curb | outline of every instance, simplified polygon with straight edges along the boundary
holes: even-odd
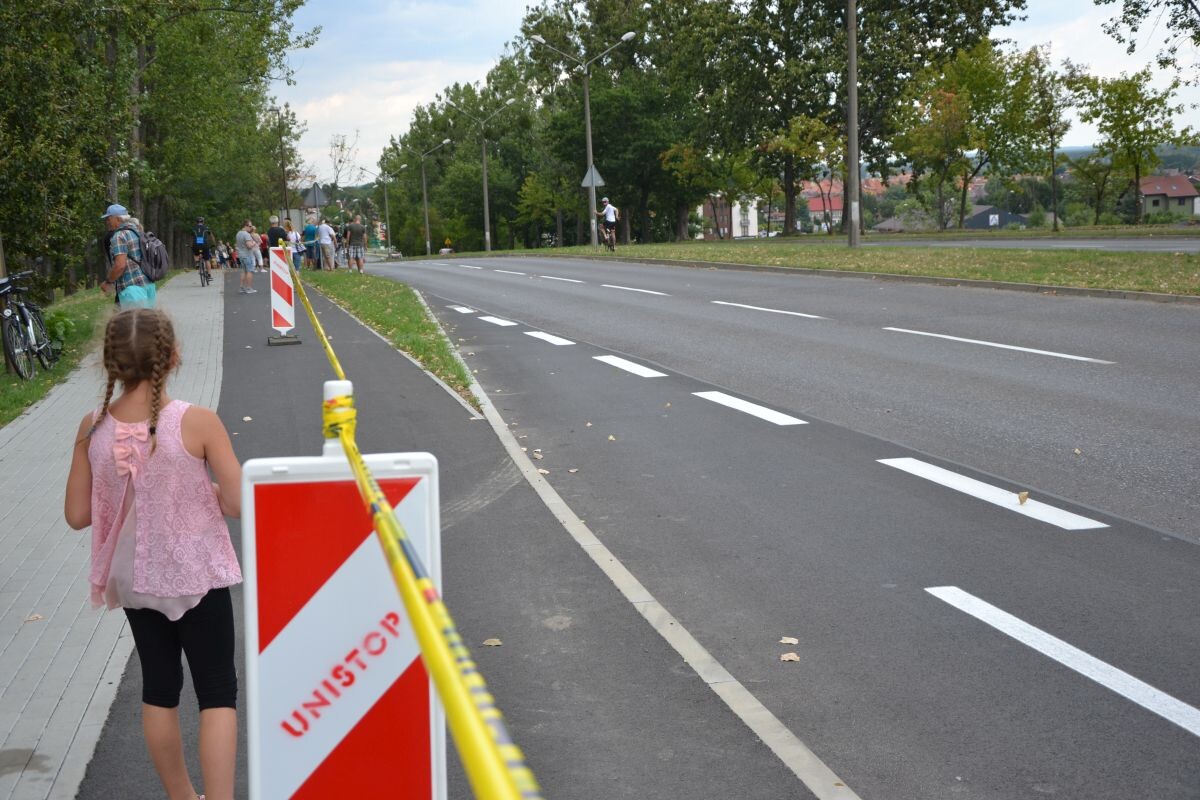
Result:
[[[808,275],[847,278],[856,278],[944,286],[957,286],[1029,292],[1050,295],[1136,300],[1191,305],[1200,305],[1200,295],[1184,295],[1124,290],[1097,289],[998,281],[843,270],[830,270],[809,268],[743,264],[731,262],[715,262],[629,257],[620,257],[623,262],[692,268]],[[585,260],[619,260],[600,257],[570,254],[560,254],[552,257]],[[494,253],[493,257],[524,257],[515,252]]]

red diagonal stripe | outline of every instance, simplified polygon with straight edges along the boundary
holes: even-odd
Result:
[[[429,704],[429,682],[422,661],[417,658],[342,740],[292,796],[292,800],[328,800],[332,798],[388,798],[392,800],[430,800],[432,779]]]
[[[373,531],[373,524],[353,481],[338,481],[256,485],[254,495],[257,574],[259,652],[265,649],[294,616]],[[381,480],[380,485],[392,506],[398,505],[421,478],[412,477]]]
[[[277,311],[272,309],[273,319],[272,328],[289,328],[294,327],[293,323],[285,318]]]
[[[289,306],[293,306],[293,288],[276,273],[271,271],[271,281],[273,291],[279,295]]]

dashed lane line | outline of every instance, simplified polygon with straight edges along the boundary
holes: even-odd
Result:
[[[457,264],[458,267],[468,269],[477,270],[481,270],[484,268],[477,266],[461,264]]]
[[[936,338],[997,348],[1048,356],[1070,360],[1110,365],[1116,362],[1050,351],[1023,347],[981,340],[959,337],[943,334],[892,327],[886,327],[882,330]]]
[[[449,308],[463,314],[471,314],[476,313],[474,309],[468,307],[457,305],[450,305]]]
[[[524,331],[526,335],[542,340],[557,346],[563,346],[576,344],[573,341],[544,332],[540,331]]]
[[[523,276],[528,273],[517,271],[498,269],[494,269],[493,271],[498,273],[516,275]]]
[[[648,294],[662,296],[670,296],[669,294],[662,292],[618,285],[602,284],[603,288],[610,288],[628,291]]]
[[[660,372],[620,357],[611,355],[606,355],[602,356],[593,356],[594,359],[631,373],[640,377],[652,378],[653,377],[666,377],[666,373]]]
[[[554,276],[545,275],[541,275],[537,277],[540,277],[546,279],[579,284],[585,283],[584,281],[580,280]]]
[[[805,421],[765,407],[719,391],[694,392],[693,395],[742,412],[777,425],[784,426],[809,424]]]
[[[1177,699],[1101,660],[955,586],[927,587],[925,591],[1029,647],[1187,731],[1200,738],[1200,710]]]
[[[1022,504],[1018,493],[1000,488],[914,458],[905,457],[877,460],[881,463],[1008,510],[1055,526],[1065,530],[1086,530],[1108,528],[1108,525],[1029,498]]]
[[[725,301],[713,300],[713,304],[728,306],[779,314],[795,316],[812,319],[826,319],[826,317],[799,312],[761,307]]]
[[[519,323],[508,320],[492,316],[481,316],[477,319],[502,327],[515,326]]]

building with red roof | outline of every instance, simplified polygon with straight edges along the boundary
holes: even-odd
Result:
[[[1179,215],[1200,216],[1200,190],[1185,176],[1179,175],[1171,176],[1149,176],[1141,179],[1139,187],[1142,198],[1144,215],[1169,213]]]

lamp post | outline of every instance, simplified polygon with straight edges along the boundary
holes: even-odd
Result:
[[[360,171],[373,176],[383,181],[385,208],[385,260],[390,260],[392,250],[390,232],[390,214],[388,188],[388,179],[397,176],[384,173],[375,173],[360,167]],[[398,170],[403,170],[407,168],[408,164],[401,164]]]
[[[847,158],[848,162],[846,192],[846,203],[850,218],[847,227],[849,248],[859,247],[860,187],[860,165],[858,119],[857,68],[857,37],[856,0],[847,0],[846,20],[848,41],[847,106]]]
[[[585,61],[579,57],[571,55],[548,44],[541,35],[535,34],[530,37],[531,40],[550,49],[580,66],[583,76],[586,154],[587,162],[587,178],[592,178],[594,169],[590,107],[590,89],[589,82],[591,65],[606,55],[621,44],[632,40],[637,35],[633,30],[621,35],[621,39],[593,58]],[[598,246],[596,210],[596,189],[594,180],[589,180],[589,202],[590,242],[593,247]]]
[[[446,138],[434,147],[420,155],[421,175],[423,202],[426,249],[427,256],[431,254],[431,245],[426,182],[425,159],[426,157],[452,141],[450,138]]]
[[[487,144],[485,128],[486,123],[506,108],[516,102],[515,98],[509,98],[501,107],[488,116],[481,119],[466,111],[447,99],[446,104],[455,109],[475,122],[479,124],[480,128],[482,148],[482,174],[483,198],[485,252],[491,252],[489,199],[487,166],[488,162]]]

